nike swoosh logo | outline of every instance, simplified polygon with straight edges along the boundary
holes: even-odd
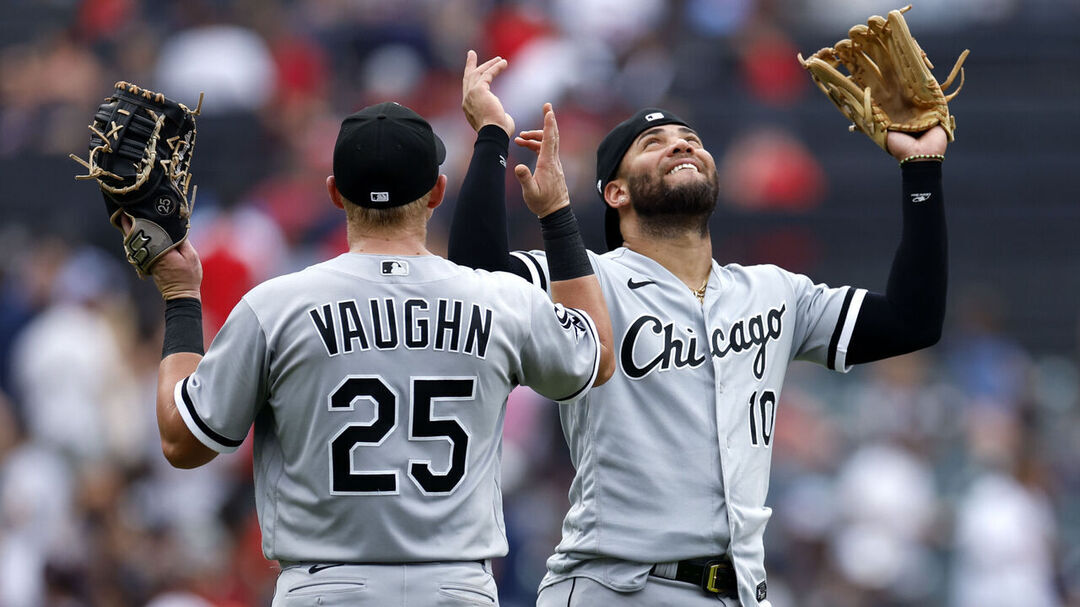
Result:
[[[632,290],[635,290],[644,286],[652,284],[657,284],[652,280],[647,280],[639,282],[635,282],[631,277],[627,282],[627,286]]]
[[[312,565],[309,569],[309,574],[314,574],[326,569],[345,565],[345,563],[337,563],[335,564],[320,564]]]

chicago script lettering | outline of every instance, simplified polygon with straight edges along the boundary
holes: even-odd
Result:
[[[674,323],[665,323],[657,316],[645,315],[636,319],[627,329],[622,341],[620,356],[622,370],[630,378],[639,379],[658,369],[663,371],[675,368],[697,368],[709,358],[699,352],[698,338],[691,334],[687,338],[676,332]],[[783,330],[783,316],[787,305],[781,305],[765,313],[737,320],[725,331],[720,328],[713,329],[709,337],[709,355],[719,359],[731,354],[737,354],[756,348],[753,361],[753,373],[756,379],[763,379],[767,364],[767,347],[769,342],[780,337]],[[662,340],[647,340],[647,333],[662,336]]]

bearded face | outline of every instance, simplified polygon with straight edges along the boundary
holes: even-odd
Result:
[[[628,177],[627,186],[631,202],[643,231],[654,236],[671,237],[687,230],[697,230],[704,236],[708,229],[708,220],[716,206],[719,194],[718,175],[714,168],[710,173],[691,179],[670,179],[674,174],[659,174],[655,171],[642,171]],[[687,171],[694,169],[681,169]]]

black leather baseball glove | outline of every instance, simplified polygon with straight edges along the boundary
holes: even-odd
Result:
[[[130,218],[130,228],[123,241],[127,258],[141,276],[149,274],[149,268],[166,252],[182,243],[188,234],[190,217],[194,202],[194,189],[190,201],[187,195],[191,179],[190,168],[196,133],[194,117],[201,112],[202,94],[194,111],[155,92],[122,81],[116,83],[114,93],[99,106],[89,127],[91,134],[88,159],[84,160],[73,154],[72,158],[87,168],[88,173],[75,178],[96,180],[102,192],[110,221],[123,232],[123,214]]]

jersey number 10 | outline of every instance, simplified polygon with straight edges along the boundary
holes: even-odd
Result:
[[[749,424],[752,445],[756,447],[763,443],[765,447],[769,446],[775,425],[776,403],[776,394],[770,390],[761,391],[760,399],[758,399],[758,392],[754,391],[749,400]],[[760,427],[758,421],[760,419]]]
[[[380,446],[397,426],[397,394],[378,376],[349,376],[336,387],[329,397],[330,411],[352,411],[356,399],[367,399],[374,403],[375,417],[368,423],[351,423],[342,428],[329,442],[330,470],[330,492],[334,495],[392,495],[398,493],[398,470],[360,472],[353,470],[353,453],[358,446]],[[412,400],[408,440],[413,441],[448,441],[451,447],[450,466],[445,472],[432,472],[431,461],[409,459],[408,476],[425,495],[449,495],[465,476],[469,435],[456,418],[432,418],[433,402],[437,400],[474,400],[475,377],[462,378],[411,378]]]

